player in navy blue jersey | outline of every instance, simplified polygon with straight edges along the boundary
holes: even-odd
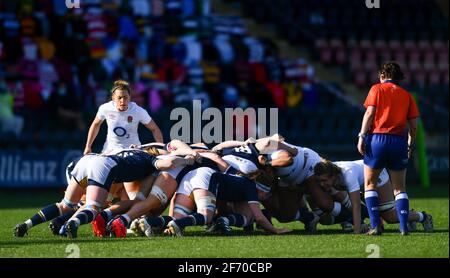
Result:
[[[351,213],[347,209],[342,207],[339,202],[334,202],[329,195],[325,193],[318,183],[314,175],[313,169],[315,165],[321,161],[321,157],[314,151],[310,149],[296,146],[286,143],[281,135],[275,134],[274,136],[258,139],[259,140],[250,139],[245,142],[225,142],[214,148],[219,148],[222,146],[226,146],[243,144],[247,146],[253,144],[258,151],[264,154],[263,156],[267,161],[276,160],[277,156],[281,150],[287,150],[292,157],[293,162],[287,166],[271,165],[276,175],[280,179],[269,198],[263,202],[280,222],[290,222],[299,220],[305,224],[305,228],[310,232],[315,232],[315,227],[319,218],[310,212],[304,202],[302,197],[305,192],[311,195],[312,199],[323,212],[334,214],[339,221],[344,221],[351,218]]]
[[[225,173],[209,173],[211,177],[200,180],[203,182],[210,180],[208,190],[205,194],[209,200],[207,204],[209,211],[206,218],[196,217],[196,215],[189,215],[183,218],[171,221],[167,225],[167,232],[175,235],[180,236],[185,227],[195,225],[202,225],[207,224],[211,221],[212,215],[211,211],[215,211],[215,203],[219,188],[218,184],[230,185],[230,190],[236,192],[232,193],[227,190],[223,190],[230,193],[219,194],[225,197],[216,200],[238,203],[243,202],[248,206],[246,217],[238,213],[234,214],[233,217],[239,220],[229,224],[242,227],[242,226],[252,222],[254,218],[262,227],[273,233],[283,233],[287,231],[279,230],[273,227],[264,216],[259,208],[257,188],[256,184],[253,179],[259,175],[263,167],[272,163],[279,166],[286,166],[293,161],[288,151],[284,151],[284,156],[280,155],[278,160],[268,161],[266,156],[261,155],[255,143],[242,144],[241,142],[232,141],[222,143],[215,147],[214,151],[221,155],[222,159],[229,165]],[[186,208],[185,215],[190,213],[189,207]],[[243,220],[248,218],[248,221]]]
[[[218,226],[225,234],[229,235],[231,230],[229,226],[243,227],[254,220],[262,227],[268,231],[277,234],[291,232],[287,229],[277,229],[268,221],[261,211],[259,204],[259,200],[268,190],[265,191],[252,180],[248,177],[231,174],[227,174],[219,172],[210,173],[209,179],[201,179],[202,183],[200,187],[204,188],[206,186],[203,182],[209,181],[207,198],[209,202],[205,202],[205,206],[208,205],[207,209],[209,210],[208,217],[201,218],[196,214],[190,214],[189,208],[184,213],[185,217],[170,221],[167,225],[166,233],[178,236],[182,235],[184,229],[188,226],[208,224],[212,220],[212,215],[215,209],[215,201],[224,201],[232,203],[236,209],[233,214],[218,218]]]
[[[216,164],[219,160],[217,155],[205,153],[201,153],[202,159],[191,166],[187,166],[175,168],[169,171],[164,171],[160,173],[153,186],[151,194],[144,200],[134,205],[127,213],[115,218],[108,224],[108,228],[113,236],[118,237],[126,237],[126,227],[130,225],[134,220],[141,216],[149,214],[154,215],[158,215],[167,207],[169,198],[172,198],[179,184],[183,182],[183,178],[190,172],[198,168],[206,167],[216,170],[218,166]],[[135,229],[135,225],[129,227]]]
[[[124,223],[129,216],[131,221],[134,217],[134,212],[139,213],[139,211],[158,213],[159,209],[163,211],[166,207],[167,201],[176,189],[177,184],[176,180],[184,166],[180,166],[170,170],[156,173],[148,177],[145,181],[140,183],[141,189],[141,197],[136,201],[146,201],[142,202],[135,202],[130,205],[127,203],[122,206],[117,206],[103,210],[92,222],[93,232],[95,236],[103,237],[107,234],[106,225],[117,215],[123,214]],[[203,149],[206,147],[202,144],[195,144],[190,146],[179,140],[175,139],[167,144],[157,143],[151,143],[133,147],[158,156],[158,158],[172,158],[177,155],[189,155],[195,159],[199,159],[196,148]],[[117,236],[123,229],[117,230],[116,225],[108,228],[113,228],[112,235]],[[130,209],[135,205],[137,205],[134,209]],[[129,215],[126,213],[130,211]]]
[[[211,222],[215,212],[215,198],[213,194],[208,191],[209,183],[211,175],[218,171],[225,171],[229,165],[216,154],[210,153],[201,153],[203,160],[209,161],[209,157],[214,159],[216,165],[209,165],[206,163],[202,163],[196,167],[186,167],[188,171],[181,180],[174,199],[173,208],[173,214],[168,216],[160,216],[143,218],[136,220],[138,229],[137,234],[151,236],[155,228],[159,230],[164,230],[167,224],[171,224],[173,219],[183,219],[180,225],[184,226],[203,225]],[[193,211],[196,206],[196,212]]]
[[[92,155],[87,155],[81,158],[75,166],[71,174],[72,177],[65,193],[65,197],[61,202],[47,206],[25,222],[17,225],[14,230],[14,235],[18,237],[23,237],[31,227],[50,220],[74,209],[86,190],[86,207],[79,211],[69,220],[65,226],[69,237],[77,237],[77,232],[78,226],[92,221],[103,206],[107,198],[112,182],[127,182],[142,179],[161,169],[170,169],[182,165],[186,165],[192,163],[194,159],[187,159],[178,157],[161,159],[142,151],[136,150],[128,150],[115,155],[110,156]]]

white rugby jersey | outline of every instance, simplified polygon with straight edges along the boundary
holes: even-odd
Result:
[[[108,128],[107,138],[103,148],[103,152],[115,149],[122,149],[129,148],[131,144],[141,145],[138,134],[138,127],[139,123],[146,125],[152,120],[147,111],[133,102],[129,102],[127,111],[119,111],[115,106],[114,101],[107,102],[99,107],[96,117],[107,122]]]
[[[333,163],[342,169],[345,184],[349,193],[357,191],[364,187],[364,164],[363,160],[357,160],[353,161],[338,161]],[[389,179],[388,173],[385,168],[379,175],[377,186],[379,187],[384,185]]]
[[[161,172],[165,172],[169,174],[172,178],[176,180],[181,171],[187,166],[185,165],[186,166],[181,166],[168,170],[161,171]],[[160,155],[156,157],[159,159],[164,159],[176,157],[176,155],[168,154],[164,154],[166,155]]]
[[[314,166],[321,161],[320,156],[314,151],[310,149],[297,146],[290,144],[286,142],[282,142],[285,144],[293,148],[296,148],[298,151],[297,155],[293,158],[293,162],[290,166],[284,167],[279,167],[275,168],[276,173],[279,178],[284,182],[282,186],[287,186],[290,184],[301,185],[303,182],[314,174]]]

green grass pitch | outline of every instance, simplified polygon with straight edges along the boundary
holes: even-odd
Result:
[[[90,224],[79,229],[79,239],[73,240],[53,236],[48,228],[48,223],[35,227],[23,238],[14,238],[12,233],[14,225],[25,220],[46,204],[61,200],[62,193],[45,192],[41,193],[23,191],[19,193],[0,191],[0,258],[40,257],[63,258],[72,254],[70,243],[75,243],[79,249],[81,258],[119,257],[124,258],[138,257],[161,258],[171,257],[184,258],[194,258],[198,257],[209,258],[227,257],[244,258],[275,258],[279,257],[300,258],[319,258],[366,257],[373,253],[368,245],[373,244],[378,245],[380,257],[433,257],[449,257],[449,203],[447,186],[435,186],[428,190],[412,186],[409,190],[412,208],[427,211],[433,215],[435,228],[434,233],[424,233],[419,223],[417,231],[406,237],[400,237],[397,225],[386,225],[387,231],[380,237],[371,237],[363,235],[342,234],[339,225],[329,226],[318,226],[319,232],[315,235],[305,234],[302,223],[282,224],[295,230],[292,234],[279,236],[270,235],[257,231],[251,235],[244,234],[241,229],[234,229],[231,237],[206,235],[201,227],[187,228],[185,237],[175,238],[156,236],[152,239],[131,237],[125,239],[103,238],[92,237]]]

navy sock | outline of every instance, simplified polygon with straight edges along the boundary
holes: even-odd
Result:
[[[298,213],[296,219],[305,224],[309,223],[310,222],[314,219],[314,214],[305,207],[300,207],[298,211]]]
[[[226,216],[227,220],[228,218],[229,224],[230,226],[241,227],[243,227],[246,223],[245,219],[243,215],[237,213],[233,213]]]
[[[51,204],[41,210],[30,218],[31,223],[32,225],[30,226],[35,226],[44,222],[49,221],[59,216],[60,216],[60,211],[57,205],[55,204]]]
[[[81,225],[89,223],[93,221],[96,215],[96,213],[95,211],[91,209],[85,208],[74,217],[79,220],[78,225]]]
[[[105,223],[108,223],[109,219],[110,221],[112,217],[112,215],[110,215],[104,210],[100,212],[100,214],[105,221]]]
[[[405,192],[401,192],[395,196],[395,202],[397,214],[400,224],[400,230],[406,232],[408,231],[407,225],[408,221],[409,209],[409,200],[407,195]]]
[[[148,223],[151,227],[160,227],[164,229],[167,227],[168,222],[170,222],[174,218],[170,216],[159,216],[157,217],[147,217],[146,219]]]
[[[373,228],[377,227],[380,223],[379,210],[378,211],[379,202],[378,195],[376,191],[374,190],[368,190],[366,191],[365,192],[365,199],[368,212],[370,219],[372,229]]]
[[[194,213],[186,217],[176,220],[175,221],[178,226],[182,229],[187,226],[201,226],[205,224],[206,222],[205,216],[201,214],[197,213]]]
[[[74,215],[76,211],[74,210],[72,210],[68,212],[55,218],[56,221],[62,224],[66,222],[68,220]]]
[[[131,221],[128,215],[124,214],[122,215],[120,215],[119,218],[122,222],[125,225],[123,226],[129,227],[129,226],[131,223]]]

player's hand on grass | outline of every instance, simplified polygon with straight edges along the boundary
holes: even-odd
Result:
[[[360,224],[362,225],[358,228],[354,227],[356,228],[354,231],[355,234],[366,234],[369,230],[369,228],[367,224],[363,223],[364,224]]]
[[[364,223],[361,225],[361,233],[366,234],[370,230],[368,225]]]
[[[291,229],[283,228],[276,228],[276,233],[277,235],[284,234],[292,232],[292,230]]]

